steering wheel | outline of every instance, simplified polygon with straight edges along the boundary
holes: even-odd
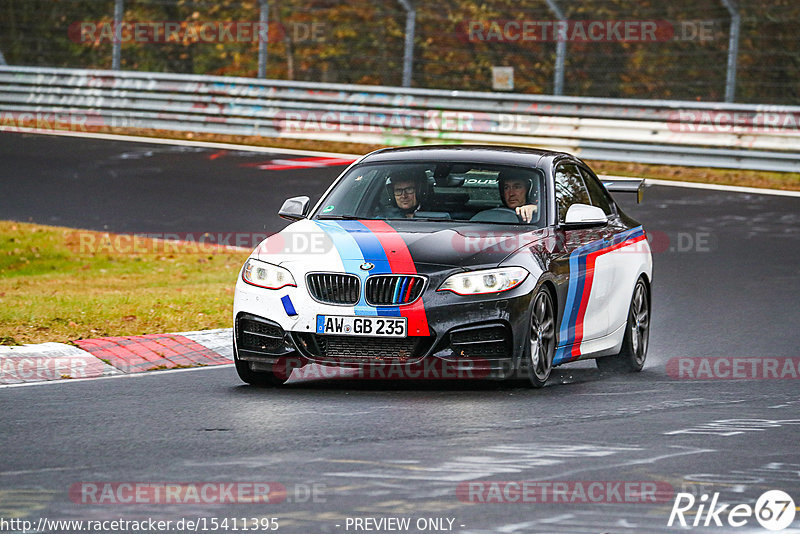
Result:
[[[514,223],[519,223],[523,222],[517,214],[515,210],[505,207],[498,207],[479,212],[470,219],[470,221],[485,222]]]

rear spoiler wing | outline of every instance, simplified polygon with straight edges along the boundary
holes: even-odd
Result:
[[[625,193],[637,193],[637,203],[641,203],[644,192],[645,180],[637,178],[613,178],[607,177],[600,180],[608,191],[614,193],[618,192]]]

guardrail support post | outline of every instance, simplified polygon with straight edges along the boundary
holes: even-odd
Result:
[[[402,87],[410,87],[412,79],[413,59],[414,47],[416,10],[409,0],[399,0],[406,11],[405,44],[402,83]]]
[[[114,40],[112,54],[112,70],[121,70],[121,60],[122,30],[121,26],[124,12],[124,0],[115,0],[114,17]]]
[[[731,17],[731,23],[727,64],[727,71],[725,95],[725,102],[733,102],[735,98],[736,80],[736,71],[737,67],[741,20],[735,0],[722,0],[722,2],[728,10]]]
[[[266,78],[268,35],[269,26],[268,7],[268,0],[260,0],[260,23],[258,67],[258,78]]]
[[[559,23],[564,25],[564,34],[559,30],[554,31],[554,36],[557,42],[556,51],[556,60],[554,72],[554,95],[560,96],[563,95],[564,85],[565,55],[566,57],[566,30],[567,20],[563,12],[554,0],[546,0],[548,6],[559,21]]]

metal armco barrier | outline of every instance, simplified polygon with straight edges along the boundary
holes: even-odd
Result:
[[[107,71],[0,66],[0,127],[9,130],[35,119],[45,123],[55,115],[75,129],[99,126],[139,128],[394,145],[429,143],[497,143],[526,145],[568,151],[587,159],[727,168],[800,172],[800,106],[781,106],[588,98],[470,92],[298,82],[140,72]]]

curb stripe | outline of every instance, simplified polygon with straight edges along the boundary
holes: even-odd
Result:
[[[232,328],[225,329],[209,330],[190,332],[179,332],[174,334],[181,335],[203,346],[217,354],[222,358],[231,363],[233,359],[232,346]]]
[[[18,346],[0,346],[0,385],[21,385],[38,382],[57,381],[68,378],[73,379],[94,378],[119,374],[118,370],[99,360],[87,352],[79,348],[65,344],[49,342],[40,344],[33,344]]]
[[[79,340],[75,342],[79,347],[53,342],[18,346],[0,347],[0,388],[55,382],[61,382],[65,379],[77,381],[124,376],[128,374],[167,369],[228,365],[232,363],[231,328],[214,330],[135,336],[113,337]],[[117,367],[108,364],[105,360],[114,363]]]
[[[140,372],[165,368],[215,365],[230,363],[228,359],[205,347],[183,336],[174,334],[162,334],[131,337],[116,337],[82,340],[75,341],[80,347],[100,359],[106,360],[114,367],[124,372]]]

